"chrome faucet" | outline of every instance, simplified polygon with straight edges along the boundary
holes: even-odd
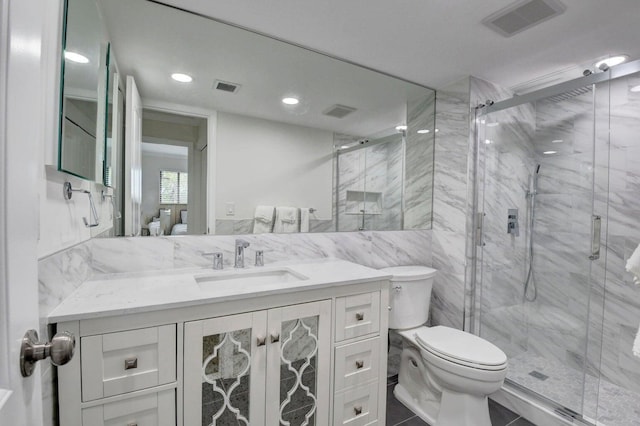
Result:
[[[240,239],[236,239],[235,244],[235,261],[234,268],[244,268],[244,249],[251,245],[246,240]]]

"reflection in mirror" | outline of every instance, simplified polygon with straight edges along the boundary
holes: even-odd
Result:
[[[170,234],[174,224],[180,224],[179,211],[188,210],[187,233],[241,234],[246,233],[423,229],[431,227],[435,99],[433,90],[182,10],[146,0],[99,0],[121,75],[133,76],[146,109],[142,126],[143,143],[186,146],[187,140],[177,138],[170,126],[188,126],[189,111],[198,111],[199,129],[214,140],[191,140],[190,152],[201,159],[187,157],[188,205],[160,202],[161,172],[184,172],[184,167],[154,168],[152,189],[143,163],[143,210],[141,220],[146,234],[158,233]],[[150,121],[163,122],[154,136],[147,134]],[[172,225],[161,224],[168,207]],[[168,174],[176,186],[182,175]],[[198,177],[194,164],[202,163]],[[150,144],[142,154],[150,157]]]
[[[203,152],[207,145],[207,121],[200,118],[149,110],[143,111],[142,132],[142,235],[172,235],[201,234],[205,233],[206,223],[205,215],[206,185],[206,156]]]
[[[97,116],[104,107],[98,104],[100,98],[99,94],[100,76],[106,65],[106,46],[102,41],[101,22],[96,3],[92,1],[68,0],[65,9],[65,30],[62,80],[61,111],[59,145],[58,169],[85,179],[96,180],[96,165],[98,152],[97,147],[104,138],[104,115],[102,121]]]
[[[119,77],[116,71],[116,67],[109,48],[107,59],[107,63],[108,75],[106,81],[106,101],[105,132],[103,175],[103,185],[114,188],[116,183],[116,178],[114,169],[117,159],[118,144],[120,136],[118,130],[122,128],[122,115],[123,111],[119,108]]]

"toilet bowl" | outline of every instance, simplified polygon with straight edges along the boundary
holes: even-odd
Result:
[[[389,329],[394,329],[404,340],[397,386],[393,389],[395,397],[426,422],[434,426],[491,426],[488,408],[488,395],[500,389],[505,379],[507,368],[507,358],[503,351],[491,343],[477,336],[455,329],[443,326],[427,327],[423,325],[427,321],[433,279],[436,273],[433,269],[420,266],[386,268],[384,271],[394,276],[391,280]]]

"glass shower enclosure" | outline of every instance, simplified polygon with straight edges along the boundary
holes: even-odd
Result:
[[[466,328],[504,349],[509,358],[507,385],[530,397],[546,404],[557,413],[572,421],[610,426],[640,425],[640,357],[634,356],[632,348],[640,322],[640,287],[633,285],[633,276],[625,271],[624,264],[640,241],[640,60],[549,88],[503,101],[476,111],[476,142],[473,264],[471,286],[471,322]]]

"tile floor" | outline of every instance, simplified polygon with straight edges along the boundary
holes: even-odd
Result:
[[[387,404],[386,425],[389,426],[430,426],[416,416],[393,396],[393,388],[397,383],[397,375],[388,378],[387,383]],[[530,422],[504,407],[490,400],[490,413],[492,426],[536,426]]]

